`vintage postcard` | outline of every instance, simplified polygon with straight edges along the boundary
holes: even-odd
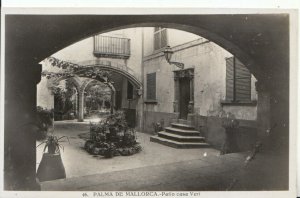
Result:
[[[3,164],[3,197],[221,197],[296,197],[296,157],[297,49],[298,10],[290,9],[220,9],[186,8],[3,8],[1,26],[1,117]]]

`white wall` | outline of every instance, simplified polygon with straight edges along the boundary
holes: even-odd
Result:
[[[37,88],[37,106],[41,106],[41,107],[49,109],[53,109],[54,107],[54,96],[48,88],[50,86],[51,82],[51,80],[49,80],[45,77],[41,77],[41,81],[38,83]],[[55,72],[61,71],[61,69],[57,67],[53,67],[48,61],[43,61],[40,63],[42,66],[42,71]]]
[[[102,34],[102,35],[109,36],[125,38],[129,38],[131,47],[131,54],[129,59],[125,60],[121,59],[103,58],[98,58],[93,55],[93,48],[94,46],[93,37],[90,37],[75,43],[55,53],[50,56],[57,58],[61,60],[66,61],[73,63],[78,63],[83,62],[89,60],[96,60],[98,59],[103,60],[107,60],[118,64],[125,65],[134,71],[135,77],[139,80],[141,80],[142,43],[142,28],[130,28],[128,29],[119,30]],[[48,108],[54,108],[54,99],[47,87],[47,83],[49,82],[46,78],[42,78],[41,82],[37,85],[37,100],[38,105]],[[42,69],[45,70],[55,72],[60,71],[60,69],[56,67],[53,67],[45,61],[42,62]],[[128,100],[123,100],[123,105],[121,106],[127,107]],[[126,86],[122,86],[124,93],[127,93],[127,83]],[[131,104],[131,108],[136,104],[136,100]],[[124,98],[127,94],[123,94]]]
[[[239,118],[252,120],[256,119],[256,107],[240,106],[221,106],[220,101],[225,99],[225,88],[226,63],[225,58],[233,55],[217,45],[202,38],[196,35],[178,30],[168,29],[168,42],[175,51],[172,60],[185,63],[185,68],[191,67],[195,67],[195,87],[194,92],[195,112],[204,116],[217,115],[221,109],[232,112]],[[156,88],[157,104],[145,104],[145,110],[149,111],[165,112],[169,113],[173,112],[174,88],[173,70],[177,68],[168,64],[163,56],[162,52],[158,53],[153,51],[153,37],[154,27],[148,27],[144,28],[132,28],[106,33],[103,35],[131,38],[131,57],[126,61],[119,59],[106,59],[120,64],[124,63],[129,67],[136,72],[136,77],[141,80],[142,42],[142,34],[144,34],[144,47],[145,59],[144,78],[146,84],[146,74],[156,72]],[[93,56],[93,38],[89,37],[51,55],[59,59],[76,63],[88,60],[93,60],[98,59]],[[38,104],[47,107],[53,107],[53,98],[46,96],[50,93],[44,88],[46,84],[43,78],[38,87]],[[256,79],[252,76],[252,99],[256,101],[257,97],[254,84]],[[123,93],[126,93],[127,84],[124,80]],[[144,90],[144,95],[146,99],[147,87],[145,83]],[[123,107],[129,106],[123,97]],[[49,66],[45,65],[42,68],[49,70]],[[124,98],[127,94],[122,94]]]
[[[255,120],[256,118],[256,106],[234,106],[230,105],[222,106],[220,101],[225,100],[226,94],[226,62],[225,58],[233,56],[230,53],[212,42],[208,42],[207,40],[189,33],[184,34],[184,32],[175,30],[172,30],[168,32],[169,43],[176,43],[180,45],[173,46],[174,55],[173,53],[172,61],[184,62],[186,68],[194,67],[194,103],[195,113],[204,116],[217,116],[221,110],[233,113],[238,119]],[[145,58],[145,72],[144,77],[146,83],[146,74],[149,73],[156,72],[156,90],[157,104],[146,104],[146,111],[151,111],[173,113],[174,91],[174,85],[173,70],[177,69],[176,67],[168,64],[165,59],[162,53],[154,53],[153,52],[146,57]],[[255,83],[256,79],[252,75],[251,90],[251,100],[257,100],[257,94],[255,90]],[[144,33],[150,36],[153,30]],[[197,39],[190,42],[181,43],[195,38]],[[152,47],[147,46],[149,54],[152,48]],[[145,84],[145,93],[145,97],[147,92],[147,87]],[[196,42],[198,45],[194,46]]]
[[[140,79],[141,71],[141,65],[142,57],[141,53],[142,51],[141,47],[142,43],[142,28],[129,28],[127,29],[119,30],[106,33],[100,35],[117,37],[124,38],[129,38],[131,47],[131,54],[128,60],[119,59],[105,58],[98,58],[93,55],[93,36],[75,43],[59,51],[52,55],[54,57],[62,60],[67,61],[74,63],[78,63],[83,62],[89,60],[96,60],[98,59],[103,60],[107,60],[117,64],[126,65],[130,68],[135,71],[135,74],[138,79]]]
[[[167,29],[167,42],[170,47],[173,47],[179,45],[201,38],[197,35],[183,31],[174,29]],[[162,50],[156,50],[158,51],[154,52],[154,27],[146,27],[148,28],[144,28],[144,35],[145,39],[144,43],[145,43],[144,48],[145,52],[145,56],[151,55],[151,54],[160,52]]]

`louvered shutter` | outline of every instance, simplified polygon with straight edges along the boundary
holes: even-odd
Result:
[[[233,84],[234,82],[234,75],[233,68],[234,70],[233,63],[233,57],[231,57],[226,59],[226,100],[231,101],[235,100],[234,99],[234,88]]]
[[[157,50],[167,46],[167,29],[163,28],[158,28],[157,26],[154,30],[154,50]]]
[[[250,101],[251,99],[251,74],[247,68],[237,59],[233,57],[231,57],[226,59],[226,100],[239,102],[240,101]]]
[[[235,75],[236,83],[236,87],[235,85],[236,91],[236,101],[250,101],[251,99],[251,75],[248,69],[237,59],[235,59],[236,77]]]
[[[150,100],[156,100],[156,73],[149,73],[151,74],[147,74],[147,99]]]

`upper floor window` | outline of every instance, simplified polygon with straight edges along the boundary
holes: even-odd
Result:
[[[168,45],[167,36],[167,29],[165,28],[159,27],[155,27],[154,30],[154,50],[158,50],[167,46]]]
[[[155,73],[151,73],[147,74],[147,80],[146,78],[147,82],[146,80],[147,84],[147,100],[156,100],[156,73],[154,72]]]
[[[128,59],[130,56],[130,39],[126,38],[122,38],[106,36],[96,35],[98,36],[94,36],[94,52],[93,52],[96,57],[104,57],[113,58]]]
[[[226,59],[226,99],[227,101],[236,102],[247,102],[251,101],[251,74],[247,68],[236,58],[235,57],[231,57]]]

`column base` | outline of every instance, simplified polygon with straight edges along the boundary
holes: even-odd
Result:
[[[18,181],[5,181],[4,184],[4,190],[11,191],[41,191],[41,186],[39,181],[37,180],[39,179],[34,179],[26,180],[26,179],[21,181],[21,179],[19,180],[17,180],[17,178],[14,179]],[[6,180],[8,180],[7,177]]]

